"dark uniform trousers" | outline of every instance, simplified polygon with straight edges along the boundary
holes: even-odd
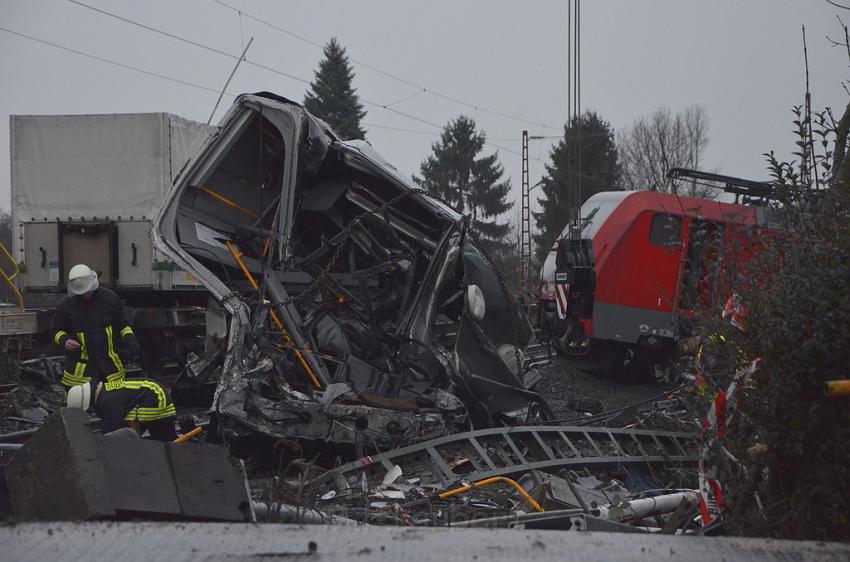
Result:
[[[153,439],[164,441],[172,441],[177,438],[174,426],[176,411],[168,393],[156,382],[144,379],[123,379],[112,383],[112,390],[102,389],[96,400],[96,409],[101,419],[101,433],[108,433],[126,426],[128,422],[136,422],[141,424],[142,429],[147,429]]]
[[[126,371],[118,352],[118,343],[134,333],[129,325],[118,295],[109,289],[102,287],[94,291],[89,299],[79,296],[69,296],[64,298],[57,307],[52,321],[54,341],[65,353],[65,363],[61,382],[66,388],[92,381],[105,381],[107,391],[112,382],[123,380]],[[80,349],[72,351],[64,350],[65,342],[70,338],[80,342]]]

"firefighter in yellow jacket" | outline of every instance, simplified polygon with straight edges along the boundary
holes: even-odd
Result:
[[[104,389],[105,384],[101,382],[95,383],[91,382],[73,386],[67,391],[66,406],[80,408],[86,411],[91,408],[101,419],[101,432],[105,434],[129,426],[140,432],[148,430],[152,439],[167,442],[177,439],[175,428],[176,410],[167,391],[154,381],[145,379],[123,379],[119,381],[121,387],[108,391]]]
[[[138,342],[125,316],[119,296],[108,288],[99,287],[97,273],[86,265],[78,264],[71,268],[68,278],[68,295],[61,301],[54,314],[52,325],[53,340],[65,353],[64,373],[61,382],[66,388],[89,382],[103,382],[106,391],[122,387],[126,371],[118,351],[123,348],[128,353],[138,352]]]

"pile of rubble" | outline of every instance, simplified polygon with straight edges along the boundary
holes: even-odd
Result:
[[[365,446],[335,446],[334,454],[299,458],[317,439],[309,437],[263,444],[279,453],[275,467],[254,458],[249,460],[245,483],[237,485],[249,488],[253,507],[249,519],[274,522],[465,527],[473,526],[633,531],[695,531],[700,529],[696,489],[697,437],[691,432],[597,427],[598,419],[590,416],[588,425],[507,426],[460,432],[387,450],[372,446],[375,454],[364,455]],[[5,393],[4,400],[19,394],[39,403],[56,390],[45,381],[60,364],[59,358],[24,361],[22,383],[15,393]],[[632,408],[639,416],[658,415],[669,400],[658,403],[636,404]],[[100,446],[104,451],[114,449],[108,438]],[[46,414],[59,406],[51,402],[44,409]],[[6,441],[18,434],[5,434],[0,441]],[[97,425],[87,422],[87,433]],[[19,450],[20,445],[0,446]]]
[[[289,464],[280,474],[255,485],[256,499],[268,507],[261,511],[271,520],[297,521],[297,506],[307,509],[311,519],[321,513],[320,520],[415,526],[518,526],[587,530],[611,522],[635,527],[674,530],[693,525],[697,512],[697,492],[691,488],[696,481],[695,435],[684,433],[550,426],[537,426],[481,430],[462,433],[355,460],[327,471],[303,459]],[[677,512],[675,523],[670,522],[671,517],[657,518]]]
[[[62,363],[59,357],[42,357],[42,358],[24,361],[20,364],[18,376],[13,383],[5,385],[0,391],[0,434],[7,434],[16,432],[33,430],[40,426],[49,415],[64,404],[64,392],[58,381],[61,377]]]

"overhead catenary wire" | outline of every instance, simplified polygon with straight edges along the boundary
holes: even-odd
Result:
[[[163,30],[111,12],[84,3],[77,0],[66,0],[69,2],[79,6],[129,24],[196,47],[210,52],[236,60],[241,59],[240,55],[234,54]],[[261,69],[275,73],[282,76],[302,83],[309,84],[309,80],[287,73],[275,68],[245,58],[246,63]]]
[[[418,90],[415,95],[424,92],[475,110],[513,120],[546,128],[559,128],[486,107],[424,86],[353,57],[348,57],[351,62]],[[309,44],[323,50],[323,45],[318,42],[274,24],[264,19],[237,8],[221,0],[212,0],[216,3],[246,17],[282,33]]]
[[[394,102],[387,104],[387,107],[390,107],[394,105],[397,105],[413,98],[427,91],[422,89],[421,89],[412,93],[401,98]]]
[[[239,61],[240,56],[163,30],[97,7],[75,0],[67,0],[74,4],[115,19],[173,39]],[[527,120],[492,110],[439,93],[424,87],[410,83],[410,85],[424,92],[430,93],[466,105],[471,108],[496,114],[530,123],[545,128],[554,128],[544,124]],[[309,80],[251,60],[246,58],[245,63],[269,71],[305,84],[310,84]],[[388,106],[398,103],[384,104],[360,98],[366,103],[436,127],[442,126],[394,109]],[[351,61],[377,71],[378,69],[349,57]],[[253,19],[257,19],[247,13],[228,6],[235,11]],[[292,35],[306,41],[306,39],[296,34]],[[394,76],[395,79],[404,80]],[[320,46],[316,43],[310,42],[315,45]]]
[[[67,52],[85,57],[122,68],[183,85],[199,89],[216,94],[220,94],[220,90],[148,70],[121,62],[82,51],[43,39],[7,28],[0,26],[0,30],[16,36],[59,49]],[[235,97],[235,93],[225,92],[224,95],[231,97]]]
[[[77,0],[67,0],[74,4],[91,10],[101,14],[138,27],[208,51],[235,60],[240,60],[242,56],[227,52],[205,44],[142,23],[84,3]],[[439,129],[443,129],[443,126],[428,120],[391,107],[387,104],[380,103],[361,97],[363,103]],[[245,58],[245,63],[253,66],[308,85],[310,81],[267,65]],[[522,154],[518,151],[487,141],[486,144],[513,154],[520,155]],[[547,125],[537,124],[545,128]]]
[[[401,132],[435,137],[440,135],[440,133],[436,131],[425,131],[417,130],[372,123],[368,122],[362,124],[369,128],[374,128],[390,130]]]
[[[198,89],[215,94],[222,93],[218,89],[191,82],[131,65],[112,59],[99,56],[20,32],[0,26],[1,31],[67,52],[149,76]],[[440,136],[436,131],[432,133],[382,125],[372,124],[368,126],[412,134]],[[420,119],[414,116],[386,108],[390,111],[397,113],[414,120],[437,127],[443,128],[426,120]],[[488,141],[486,144],[513,154],[521,154],[517,151]],[[231,92],[224,91],[224,95],[232,98],[238,95]],[[540,159],[533,158],[537,161],[544,162]],[[376,103],[380,107],[384,107]]]

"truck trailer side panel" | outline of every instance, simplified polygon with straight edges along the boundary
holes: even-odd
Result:
[[[15,226],[14,255],[24,266],[23,289],[61,290],[62,281],[79,253],[89,246],[99,260],[108,262],[108,266],[97,264],[103,280],[110,281],[116,288],[171,289],[171,271],[159,273],[154,266],[158,257],[152,249],[147,235],[152,219],[183,164],[215,128],[165,113],[133,114],[34,116],[10,115],[11,153],[11,189],[12,219]]]

